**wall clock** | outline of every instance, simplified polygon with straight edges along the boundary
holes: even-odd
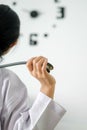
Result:
[[[21,32],[22,36],[27,38],[29,42],[28,41],[29,45],[37,45],[39,42],[39,37],[45,38],[45,39],[49,37],[53,32],[53,30],[57,28],[58,22],[64,19],[65,17],[65,8],[62,4],[63,0],[13,0],[9,0],[12,7],[17,13],[18,11],[21,19]]]

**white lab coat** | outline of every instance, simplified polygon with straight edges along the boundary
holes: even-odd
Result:
[[[54,130],[55,127],[60,120],[63,116],[66,111],[63,107],[56,103],[50,98],[41,92],[40,91],[36,99],[31,108],[29,108],[29,101],[26,87],[24,84],[15,73],[10,70],[6,69],[0,69],[0,130]]]

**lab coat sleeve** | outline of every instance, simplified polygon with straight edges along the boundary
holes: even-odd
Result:
[[[57,124],[63,116],[65,112],[65,109],[59,105],[57,104],[50,98],[44,94],[40,92],[39,93],[36,99],[31,108],[29,108],[29,100],[26,87],[25,86],[17,76],[13,73],[9,71],[9,76],[7,73],[7,77],[4,79],[2,92],[3,96],[4,105],[2,113],[2,119],[3,125],[2,123],[3,129],[1,130],[53,130]]]
[[[32,125],[33,126],[35,126],[36,123],[39,129],[40,130],[54,130],[54,129],[58,123],[65,113],[66,111],[63,107],[58,104],[50,98],[41,92],[38,94],[38,96],[31,109],[30,110],[30,114],[32,118],[31,117]]]

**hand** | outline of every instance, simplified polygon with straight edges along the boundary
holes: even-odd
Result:
[[[36,78],[41,83],[41,87],[40,91],[47,95],[48,96],[52,98],[53,98],[54,93],[55,85],[56,82],[54,77],[48,73],[46,69],[47,63],[48,62],[47,58],[43,57],[44,56],[40,56],[38,57],[34,57],[28,60],[26,65],[32,76]]]

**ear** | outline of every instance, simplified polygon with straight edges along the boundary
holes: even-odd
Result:
[[[15,46],[17,43],[17,41],[13,42],[10,46],[11,47]]]

